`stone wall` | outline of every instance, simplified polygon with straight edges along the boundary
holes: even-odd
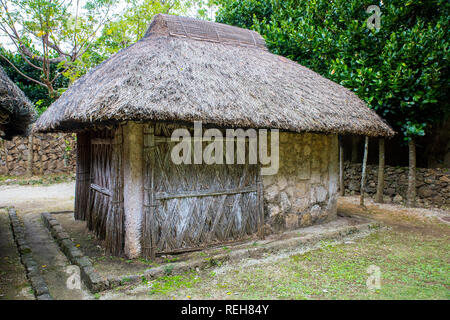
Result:
[[[417,205],[421,207],[436,206],[442,206],[446,207],[450,206],[450,169],[435,169],[417,168],[416,175],[417,199]],[[386,203],[405,203],[408,183],[408,167],[392,167],[386,166],[385,171],[384,199]],[[360,190],[361,168],[361,164],[351,164],[347,162],[344,166],[345,174],[344,178],[345,190],[345,195],[359,194]],[[368,165],[367,170],[367,179],[365,192],[371,196],[376,194],[378,165]]]
[[[75,149],[76,145],[75,136],[71,134],[64,134],[55,133],[51,134],[33,134],[32,174],[38,175],[67,172],[75,172],[76,162],[76,154]],[[28,160],[30,145],[29,137],[14,137],[12,141],[0,140],[0,175],[10,175],[17,176],[26,174],[29,163]]]
[[[280,132],[279,158],[280,166],[277,175],[263,176],[265,208],[267,226],[274,231],[303,227],[335,219],[337,212],[338,162],[338,140],[336,135],[311,134],[307,133],[301,134]]]

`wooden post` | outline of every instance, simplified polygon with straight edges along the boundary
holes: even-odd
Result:
[[[123,128],[123,142],[124,140],[123,151],[124,156],[123,163],[124,189],[125,234],[125,244],[124,249],[125,255],[129,258],[135,258],[141,255],[141,228],[144,203],[144,182],[143,151],[144,147],[143,134],[143,125],[129,121]]]
[[[366,175],[366,170],[368,151],[368,143],[369,139],[366,135],[365,139],[364,152],[364,154],[362,166],[361,186],[360,191],[360,205],[363,206],[364,206],[364,194]]]
[[[407,206],[409,207],[413,207],[415,206],[416,190],[416,153],[415,142],[414,138],[410,138],[408,142],[409,152],[409,164],[408,181],[407,202]]]
[[[144,127],[143,137],[144,151],[143,155],[145,160],[144,167],[144,208],[142,220],[142,228],[141,239],[142,255],[147,258],[155,259],[156,249],[154,245],[156,241],[155,238],[155,231],[153,227],[157,224],[151,222],[154,221],[155,202],[154,195],[154,168],[153,168],[155,161],[155,139],[154,132],[155,128],[154,124],[150,124],[146,123]]]
[[[258,230],[260,240],[265,238],[264,231],[264,205],[263,186],[261,174],[261,169],[259,168],[257,177],[256,181],[257,189],[258,212],[259,210],[258,221]]]
[[[339,145],[339,189],[340,187],[339,194],[340,196],[344,196],[345,192],[344,181],[344,157],[343,140],[342,136],[340,136],[338,137]]]
[[[380,138],[379,141],[379,159],[378,174],[377,191],[375,197],[375,202],[379,203],[383,203],[384,179],[385,156],[385,142],[384,138]]]
[[[27,166],[27,176],[32,176],[33,172],[33,136],[31,133],[28,137],[28,147]]]

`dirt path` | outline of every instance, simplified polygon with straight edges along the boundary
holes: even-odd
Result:
[[[73,210],[74,202],[75,181],[69,183],[64,183],[47,186],[22,186],[14,185],[0,186],[0,207],[14,206],[19,213],[31,212],[40,213],[44,211],[58,211]]]
[[[354,215],[359,215],[380,221],[390,226],[406,230],[414,231],[418,228],[421,229],[425,229],[431,232],[435,232],[434,224],[439,224],[450,225],[450,211],[441,209],[413,208],[408,208],[402,205],[394,204],[382,204],[376,203],[370,198],[365,200],[366,207],[364,209],[359,206],[359,196],[347,196],[339,198],[339,211],[341,214]],[[425,222],[422,224],[411,223],[411,221]]]
[[[30,292],[31,288],[26,277],[24,268],[20,261],[19,255],[15,244],[10,226],[9,218],[6,210],[2,209],[0,212],[0,300],[34,300],[34,295]]]

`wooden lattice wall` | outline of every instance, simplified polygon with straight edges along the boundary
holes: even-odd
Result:
[[[262,186],[257,165],[244,164],[240,165],[211,165],[185,164],[177,165],[172,162],[170,155],[174,143],[170,141],[171,131],[177,127],[173,125],[157,123],[144,125],[144,155],[145,159],[144,180],[144,210],[142,230],[142,243],[143,255],[149,257],[159,254],[187,251],[214,244],[245,239],[261,230],[262,220]]]

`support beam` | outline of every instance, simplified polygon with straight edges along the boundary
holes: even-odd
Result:
[[[361,186],[360,191],[360,205],[363,206],[364,206],[364,195],[365,191],[366,173],[367,160],[368,152],[368,145],[369,139],[366,135],[365,139],[364,150],[364,154],[362,166]]]
[[[344,181],[344,154],[343,141],[343,137],[341,136],[338,137],[339,145],[339,189],[339,194],[340,196],[344,196],[345,192]]]
[[[375,197],[375,202],[379,203],[383,203],[384,180],[385,155],[385,142],[384,138],[380,138],[379,141],[379,161],[378,174],[377,191]]]
[[[130,258],[137,258],[141,253],[141,226],[143,207],[144,186],[143,183],[143,125],[132,122],[128,122],[123,128],[123,136],[124,148],[123,152],[124,194],[125,230],[125,243],[124,247],[125,255]]]

